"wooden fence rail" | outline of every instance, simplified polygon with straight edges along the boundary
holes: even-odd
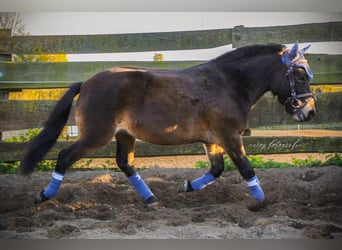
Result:
[[[192,61],[168,62],[165,61],[161,62],[71,62],[49,63],[26,63],[4,62],[0,62],[0,72],[2,72],[2,76],[0,79],[0,90],[19,90],[24,88],[28,89],[33,88],[64,88],[69,86],[72,82],[85,80],[94,74],[100,71],[116,66],[131,66],[166,69],[178,69],[193,66],[203,62],[199,61]],[[342,83],[342,55],[308,54],[307,58],[314,73],[314,78],[311,84],[338,84]]]
[[[233,30],[233,46],[237,48],[238,47],[259,43],[263,44],[273,42],[271,43],[289,44],[294,43],[292,42],[298,40],[301,42],[320,42],[337,41],[341,41],[342,37],[342,22],[330,22],[328,23],[320,23],[306,24],[286,26],[262,27],[258,28],[247,28],[243,26],[236,26]]]
[[[342,22],[330,22],[326,23],[319,23],[255,28],[246,28],[243,26],[237,26],[232,29],[224,29],[197,31],[167,32],[131,34],[95,35],[42,36],[25,36],[5,37],[0,40],[0,53],[15,54],[52,54],[65,53],[69,54],[90,53],[138,52],[145,51],[155,51],[176,50],[199,49],[219,47],[224,45],[231,44],[236,48],[250,44],[261,43],[275,43],[288,44],[296,41],[305,42],[342,41]]]
[[[237,26],[232,29],[206,30],[202,31],[170,32],[131,34],[97,35],[51,36],[10,36],[10,32],[0,31],[0,55],[21,54],[68,53],[102,53],[125,52],[152,51],[198,49],[210,48],[230,44],[234,47],[238,47],[258,43],[292,43],[297,40],[304,42],[342,41],[342,22],[328,22],[330,23],[308,24],[253,28],[248,28],[241,26]],[[67,87],[71,82],[83,80],[97,72],[111,67],[124,65],[163,68],[185,68],[202,62],[80,62],[58,63],[24,63],[0,62],[0,90],[12,90],[24,88],[44,88]],[[312,84],[342,83],[342,55],[308,54],[308,58],[315,76]]]
[[[10,101],[4,100],[0,100],[0,128],[5,131],[17,130],[42,127],[44,122],[55,105],[57,101],[22,101],[16,100]],[[293,125],[297,124],[285,111],[284,107],[278,103],[278,99],[269,94],[261,98],[254,109],[252,110],[249,122],[250,128],[255,128],[264,126],[287,125]],[[342,99],[340,93],[317,93],[316,98],[319,111],[313,121],[305,123],[303,124],[323,124],[328,121],[331,123],[337,123],[341,122],[342,112]],[[73,109],[70,116],[67,125],[75,125],[74,113]]]
[[[251,44],[274,43],[288,44],[298,40],[302,42],[315,42],[342,41],[342,22],[330,22],[326,23],[252,28],[240,26],[229,29],[177,32],[143,33],[137,34],[93,35],[61,36],[37,36],[11,37],[9,30],[0,30],[0,91],[17,91],[22,89],[61,88],[68,87],[72,82],[85,80],[96,72],[115,66],[132,66],[171,69],[189,67],[203,62],[200,61],[158,62],[77,62],[55,63],[18,63],[4,60],[9,59],[11,54],[100,53],[179,50],[206,49],[231,44],[235,48]],[[339,87],[342,82],[342,55],[308,54],[307,58],[314,73],[313,83],[316,87],[318,114],[312,124],[336,123],[341,127],[342,119],[342,91],[332,92],[320,92],[320,86],[328,83]],[[244,137],[247,153],[254,154],[286,153],[301,152],[341,152],[342,137],[253,137]],[[41,127],[56,101],[10,101],[4,98],[0,103],[0,131],[7,131]],[[286,125],[295,124],[278,103],[277,99],[270,95],[266,94],[252,111],[249,123],[250,128],[263,126]],[[193,144],[177,146],[159,146],[137,142],[137,156],[204,154],[204,150],[200,144]],[[19,160],[25,143],[10,143],[0,142],[0,161],[10,161]],[[115,143],[113,142],[89,157],[115,157]],[[73,142],[58,142],[46,159],[56,159],[58,151]],[[67,125],[75,125],[72,113]]]

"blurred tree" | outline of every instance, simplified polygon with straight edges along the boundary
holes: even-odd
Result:
[[[14,36],[25,36],[30,35],[28,34],[30,33],[25,31],[25,25],[22,20],[20,13],[14,12],[0,12],[0,29],[11,29],[11,35]],[[67,55],[65,54],[44,54],[40,53],[37,55],[14,55],[13,54],[12,59],[17,62],[66,62],[67,60]]]
[[[10,100],[58,100],[62,96],[66,89],[38,89],[36,90],[24,90],[16,92],[10,92],[8,98]],[[11,36],[25,36],[30,34],[25,31],[25,27],[19,13],[13,12],[0,12],[0,29],[11,29]],[[12,59],[17,62],[67,62],[67,54],[40,54],[38,55],[12,55]]]
[[[10,92],[8,96],[8,100],[59,100],[64,93],[65,93],[66,89],[38,89],[34,90],[30,89],[24,89],[17,92]],[[0,12],[0,29],[11,29],[11,36],[26,36],[30,34],[25,31],[25,26],[21,18],[20,13],[12,12]],[[40,53],[37,55],[12,55],[12,60],[18,62],[67,62],[67,54],[44,54]],[[62,133],[67,136],[67,126]]]
[[[22,36],[30,34],[27,32],[25,32],[25,25],[24,25],[19,13],[15,12],[0,12],[0,29],[11,29],[12,31],[12,36]]]

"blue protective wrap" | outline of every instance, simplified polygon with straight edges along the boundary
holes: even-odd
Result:
[[[263,191],[260,185],[259,178],[258,180],[257,176],[255,176],[247,180],[247,184],[249,188],[251,194],[254,198],[256,200],[261,202],[265,200],[265,196]]]
[[[62,183],[64,179],[64,176],[61,174],[55,171],[53,171],[51,180],[48,186],[44,191],[43,193],[48,199],[52,198],[58,193],[60,186]]]
[[[153,194],[149,188],[141,177],[138,173],[135,173],[135,174],[131,176],[128,178],[130,183],[132,184],[138,193],[145,201],[149,199],[149,198],[153,196]]]
[[[191,182],[191,187],[192,185],[193,190],[197,191],[202,189],[206,187],[208,185],[212,183],[216,178],[210,173],[206,173],[206,174]]]

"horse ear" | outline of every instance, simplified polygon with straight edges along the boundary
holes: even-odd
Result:
[[[298,53],[298,41],[296,41],[296,42],[292,48],[289,54],[289,60],[291,61],[295,59],[297,57]]]
[[[303,48],[298,52],[303,55],[311,46],[311,44],[309,44],[309,45]]]

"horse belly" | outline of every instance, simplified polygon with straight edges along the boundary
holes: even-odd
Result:
[[[146,142],[159,145],[177,145],[190,143],[198,141],[198,139],[194,135],[184,132],[185,131],[180,128],[179,129],[178,124],[174,124],[174,125],[156,130],[144,129],[143,131],[139,129],[133,132],[136,134],[136,138],[137,138]]]
[[[152,117],[140,119],[136,117],[132,119],[131,118],[120,122],[116,127],[116,132],[123,130],[129,133],[136,138],[153,144],[166,145],[176,145],[194,142],[199,140],[198,135],[199,130],[196,127],[196,122],[192,119],[188,117],[185,122],[184,120],[171,119],[167,119],[161,115],[157,117]]]

